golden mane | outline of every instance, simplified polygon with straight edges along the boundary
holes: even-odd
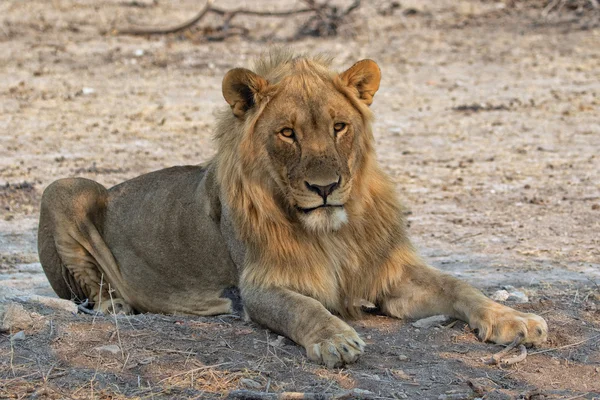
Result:
[[[256,63],[256,71],[270,83],[281,82],[287,77],[300,73],[315,86],[325,79],[347,97],[363,117],[365,135],[360,141],[358,173],[353,178],[353,189],[346,207],[349,223],[333,234],[318,234],[308,232],[288,217],[286,207],[279,199],[284,195],[270,174],[267,157],[252,135],[255,124],[269,102],[269,98],[259,101],[244,120],[237,119],[228,109],[219,115],[215,137],[218,145],[216,163],[217,175],[222,197],[226,203],[240,239],[248,247],[242,280],[252,281],[253,286],[285,286],[317,299],[328,308],[345,316],[358,316],[357,300],[364,299],[377,303],[376,293],[387,293],[387,288],[400,278],[390,272],[390,279],[381,279],[381,274],[387,275],[384,268],[374,271],[368,267],[375,264],[385,265],[393,250],[403,244],[410,246],[406,237],[400,205],[396,198],[393,185],[377,164],[374,151],[370,109],[351,95],[340,81],[337,74],[327,69],[331,59],[321,56],[314,58],[296,57],[287,51],[268,54]],[[407,260],[414,264],[418,260]]]

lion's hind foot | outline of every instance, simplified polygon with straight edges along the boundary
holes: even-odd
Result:
[[[133,314],[134,310],[130,305],[126,303],[124,299],[118,298],[113,299],[108,299],[96,304],[94,307],[94,310],[102,314],[123,314],[128,315]]]

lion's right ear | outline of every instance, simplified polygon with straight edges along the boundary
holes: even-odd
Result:
[[[244,118],[245,113],[254,106],[257,101],[257,95],[267,88],[268,83],[265,79],[251,71],[243,68],[237,68],[229,71],[225,76],[222,83],[222,90],[224,98],[231,107],[234,115],[240,119]]]

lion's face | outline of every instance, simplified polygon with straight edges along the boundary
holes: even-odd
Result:
[[[339,76],[320,70],[314,71],[306,64],[301,66],[272,86],[262,78],[246,70],[254,81],[244,87],[250,87],[258,81],[261,87],[256,96],[249,99],[247,92],[246,99],[255,108],[262,99],[263,107],[257,112],[249,139],[256,167],[266,170],[276,189],[274,195],[291,218],[299,221],[310,231],[334,231],[339,229],[349,220],[345,208],[352,192],[353,178],[360,167],[362,157],[368,143],[365,118],[360,109],[365,101],[355,82],[347,82],[356,76],[343,76],[357,66]],[[371,74],[374,67],[377,74],[376,84],[379,84],[379,72],[375,63],[368,61]],[[233,110],[239,103],[231,102]],[[373,90],[367,104],[371,101]]]
[[[363,131],[363,122],[360,112],[354,108],[348,99],[331,85],[326,85],[322,82],[312,88],[301,87],[296,81],[301,78],[293,75],[280,83],[281,87],[266,107],[256,124],[255,134],[264,141],[272,177],[278,184],[290,209],[305,226],[313,230],[338,230],[347,219],[344,207],[351,192],[353,175],[357,157],[360,152],[360,144],[356,139]]]

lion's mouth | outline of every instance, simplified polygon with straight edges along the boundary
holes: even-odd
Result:
[[[297,206],[296,207],[297,210],[307,214],[318,209],[325,208],[343,208],[343,205],[325,204],[323,204],[316,207],[308,208],[304,208]]]

